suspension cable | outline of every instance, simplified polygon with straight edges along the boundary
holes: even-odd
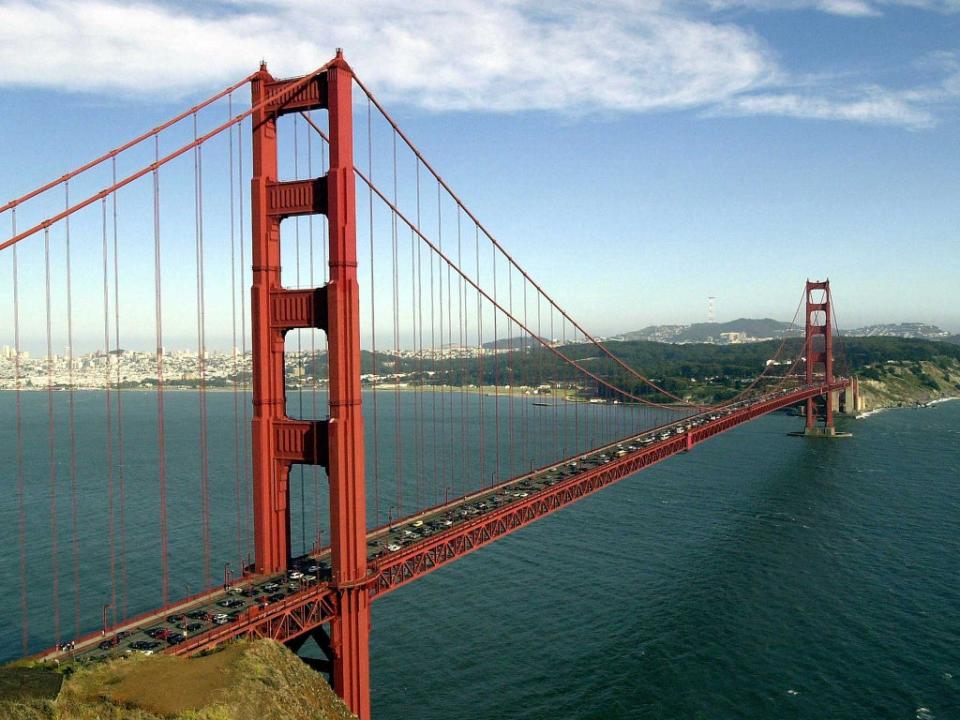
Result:
[[[368,195],[376,194],[385,205],[394,212],[447,263],[453,265],[452,261],[431,241],[423,234],[418,225],[414,225],[372,182],[370,178],[355,166],[354,170],[356,174],[368,187]],[[676,412],[683,412],[678,408],[649,401],[617,387],[593,374],[581,365],[568,358],[538,337],[539,343],[565,361],[572,364],[580,370],[601,384],[630,399],[646,405]],[[515,266],[553,307],[573,324],[584,336],[596,344],[606,354],[632,374],[638,374],[613,356],[594,340],[581,326],[571,319],[551,300],[549,295],[538,285],[518,266],[501,249],[501,253]],[[642,380],[662,394],[675,399],[690,407],[699,408],[695,403],[680,399],[641,376]],[[504,308],[497,303],[481,288],[464,276],[465,280],[470,283],[508,317],[514,322],[520,324],[516,318],[511,317]],[[325,141],[329,142],[329,138],[312,120],[308,119],[308,123]],[[464,212],[473,220],[479,230],[484,230],[483,226],[470,212],[467,208],[463,207]],[[368,95],[368,115],[371,102],[380,108],[377,100]],[[370,205],[371,221],[371,263],[373,250],[372,239],[372,201]],[[484,231],[495,250],[500,249],[498,244]],[[403,132],[394,125],[400,137],[405,138]],[[429,169],[429,164],[421,157],[421,162]],[[454,266],[454,270],[463,275],[462,271]],[[525,326],[520,325],[526,332],[530,332]],[[495,361],[495,369],[500,364]],[[437,180],[442,184],[443,180]]]
[[[101,164],[109,159],[114,160],[118,155],[155,136],[234,91],[255,78],[257,73],[253,73],[225,89],[208,98],[204,101],[156,127],[71,171],[60,177],[45,184],[22,196],[8,202],[0,208],[0,214],[16,207],[33,198]]]
[[[437,180],[451,197],[478,226],[502,255],[555,307],[561,315],[583,334],[586,338],[612,360],[629,373],[664,395],[685,405],[697,407],[696,405],[667,391],[622,361],[597,339],[589,333],[558,305],[548,293],[528,275],[492,234],[464,204],[453,190],[426,159],[392,117],[355,73],[351,73],[357,85],[404,141],[409,148]],[[667,405],[662,405],[667,409],[672,409]]]

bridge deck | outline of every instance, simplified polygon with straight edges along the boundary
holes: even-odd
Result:
[[[845,387],[848,381],[840,380],[831,385],[814,385],[788,390],[699,415],[643,432],[392,523],[368,533],[369,589],[372,598],[379,597],[589,494],[756,417],[812,397]],[[336,614],[337,590],[330,578],[329,549],[294,560],[295,571],[281,576],[248,576],[225,589],[219,588],[133,619],[104,635],[99,633],[84,637],[68,650],[57,649],[41,654],[42,658],[68,661],[91,662],[136,651],[192,654],[237,636],[268,637],[281,641],[300,636],[330,620]]]

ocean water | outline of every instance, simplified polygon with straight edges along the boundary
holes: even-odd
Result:
[[[375,717],[450,720],[480,718],[570,719],[663,718],[790,718],[846,720],[960,718],[960,401],[925,409],[891,411],[845,425],[856,434],[850,440],[816,441],[786,436],[799,420],[783,415],[768,416],[626,480],[379,601],[373,606],[373,697]]]
[[[373,609],[372,659],[375,718],[837,718],[960,718],[960,401],[927,409],[890,411],[846,424],[856,437],[831,443],[786,436],[801,421],[781,414],[762,418],[617,484],[376,602]],[[73,576],[69,443],[64,441],[68,393],[55,393],[54,485],[57,490],[57,602],[53,590],[47,398],[44,393],[23,393],[25,502],[28,650],[50,646],[58,627],[62,639],[99,627],[105,603],[111,617],[156,607],[159,589],[155,400],[148,392],[124,394],[125,556],[120,555],[117,441],[111,443],[115,462],[108,468],[103,394],[77,392],[75,398],[79,466],[77,499],[78,577]],[[184,596],[205,584],[198,494],[197,395],[185,392],[166,394],[171,596]],[[247,484],[236,470],[238,449],[232,393],[210,394],[210,575],[221,578],[225,561],[237,568],[246,547]],[[424,504],[443,489],[418,473],[417,442],[428,466],[433,442],[456,448],[457,423],[438,424],[418,438],[407,435],[417,397],[378,398],[380,521],[388,503]],[[9,659],[23,652],[16,452],[13,393],[0,393],[0,544],[0,581],[7,592],[0,616],[0,658]],[[293,476],[294,545],[306,546],[324,526],[325,479],[309,470]],[[502,439],[503,474],[544,458],[557,450],[533,413],[513,453]],[[487,416],[485,465],[451,461],[447,472],[479,481],[496,473],[490,424],[492,398],[482,398]],[[630,425],[629,408],[581,408],[579,421],[601,434]],[[110,526],[114,536],[114,583],[110,583]],[[72,592],[77,579],[82,590],[79,607]],[[113,523],[107,499],[113,482]],[[403,487],[393,490],[398,467]],[[379,513],[371,502],[371,524]]]

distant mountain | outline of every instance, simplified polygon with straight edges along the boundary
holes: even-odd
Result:
[[[880,324],[843,331],[842,334],[853,337],[867,337],[882,336],[921,339],[944,340],[950,341],[950,334],[936,326],[923,323],[900,323],[898,324]]]
[[[778,321],[769,318],[759,319],[741,318],[723,323],[697,323],[690,325],[669,325],[649,326],[640,330],[624,333],[608,339],[622,341],[643,340],[676,344],[691,343],[705,343],[724,344],[748,342],[781,338],[787,335],[802,335],[802,329],[790,323]]]
[[[956,335],[951,335],[944,338],[943,337],[943,341],[951,343],[960,345],[960,334]]]

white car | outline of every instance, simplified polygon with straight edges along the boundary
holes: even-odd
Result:
[[[226,624],[229,620],[229,616],[223,613],[217,613],[212,618],[212,622],[217,625],[221,625]]]
[[[390,552],[395,552],[400,550],[401,546],[395,543],[391,543],[387,545],[386,549]]]
[[[291,570],[287,573],[290,580],[297,580],[303,578],[303,573],[299,571],[295,570]]]

